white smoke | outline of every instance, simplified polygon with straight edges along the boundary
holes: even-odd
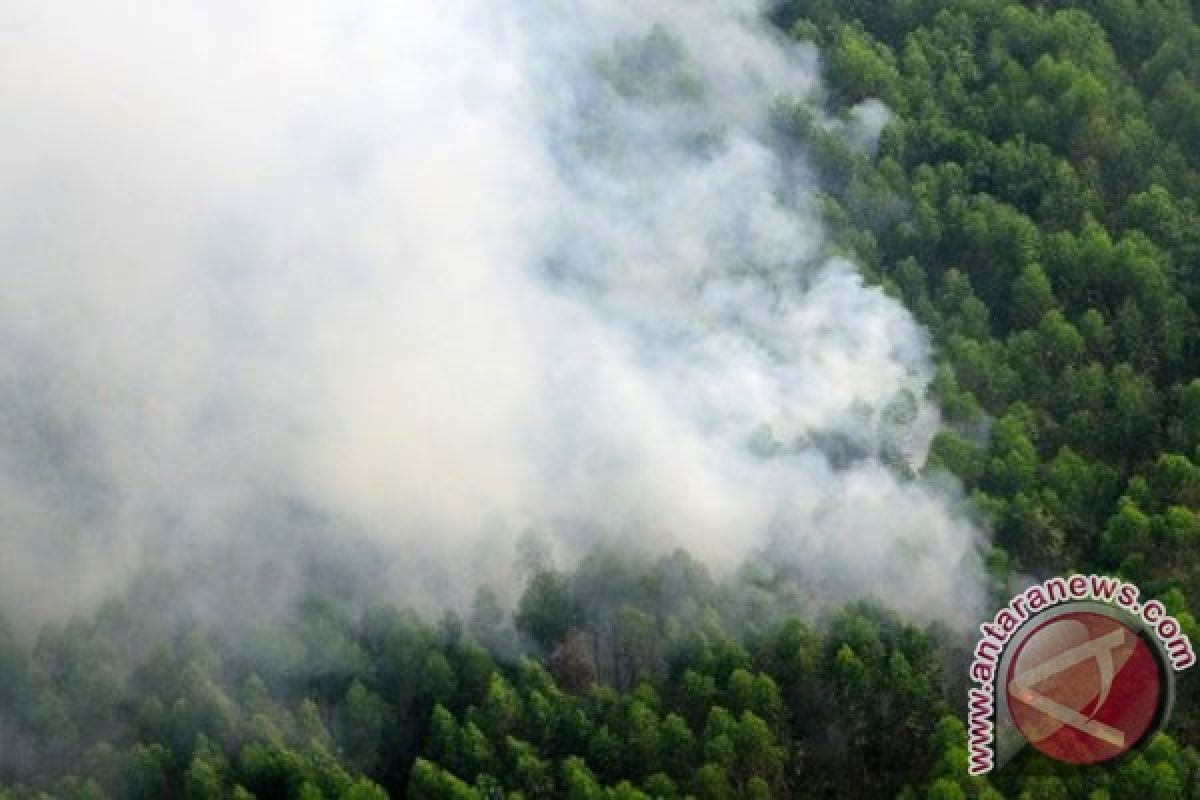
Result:
[[[634,541],[653,550],[681,545],[723,567],[766,547],[789,569],[843,597],[882,593],[907,612],[951,617],[973,601],[976,533],[934,489],[900,479],[884,463],[920,466],[938,417],[924,393],[931,374],[926,337],[902,307],[826,254],[812,184],[797,158],[783,155],[768,120],[774,101],[817,94],[814,52],[778,39],[744,3],[710,0],[654,9],[626,0],[555,0],[535,5],[464,0],[267,0],[258,3],[11,0],[0,13],[0,249],[0,604],[45,614],[87,605],[145,565],[183,564],[211,546],[252,553],[271,503],[311,509],[385,549],[406,592],[468,593],[478,579],[504,577],[522,531],[539,529],[568,561],[599,539]]]

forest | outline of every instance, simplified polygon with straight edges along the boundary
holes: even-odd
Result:
[[[1075,767],[1051,761],[1030,748],[988,777],[968,777],[964,720],[971,633],[911,620],[870,599],[814,611],[753,558],[732,577],[715,577],[701,560],[682,550],[648,559],[601,545],[569,569],[532,554],[514,611],[485,586],[467,610],[431,616],[364,596],[344,576],[316,577],[297,608],[219,629],[172,603],[182,576],[151,569],[92,615],[46,625],[31,639],[0,623],[0,800],[135,798],[510,800],[813,798],[1170,800],[1200,797],[1200,684],[1184,673],[1169,725],[1142,749],[1099,767]],[[1164,603],[1194,641],[1200,640],[1193,604],[1200,596],[1200,4],[1194,0],[782,0],[769,19],[781,34],[816,47],[827,95],[821,107],[783,97],[770,112],[775,136],[808,155],[834,251],[856,263],[868,281],[901,301],[932,336],[941,427],[922,472],[953,474],[993,544],[985,555],[989,601],[998,608],[1022,581],[1078,571],[1121,575]],[[876,149],[866,152],[829,123],[873,97],[891,112]]]

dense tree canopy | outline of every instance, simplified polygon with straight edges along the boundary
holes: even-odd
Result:
[[[931,798],[1184,798],[1200,791],[1200,709],[1192,682],[1182,681],[1172,724],[1145,748],[1102,768],[1072,769],[1027,752],[988,780],[966,776],[964,638],[934,626],[922,629],[869,602],[815,615],[794,602],[757,604],[752,570],[724,583],[682,551],[648,564],[602,550],[568,573],[538,563],[512,614],[485,588],[464,621],[451,613],[438,625],[396,608],[359,605],[318,589],[286,621],[256,632],[254,649],[201,618],[164,620],[162,604],[136,587],[89,618],[45,627],[27,643],[0,624],[0,785],[0,800],[37,797],[334,798],[569,798],[573,800],[656,798],[876,797]],[[823,109],[787,99],[775,111],[779,133],[810,153],[835,247],[909,308],[932,333],[938,367],[933,389],[945,416],[925,469],[955,474],[996,543],[987,560],[998,602],[1015,575],[1041,576],[1075,570],[1120,574],[1160,597],[1194,638],[1200,634],[1188,601],[1200,596],[1200,90],[1200,4],[1184,0],[784,0],[771,12],[774,25],[818,47],[828,92]],[[868,98],[881,99],[892,113],[876,149],[852,140],[837,123]]]

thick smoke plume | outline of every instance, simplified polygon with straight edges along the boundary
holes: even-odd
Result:
[[[514,566],[517,540],[535,530],[565,564],[600,540],[656,551],[681,546],[721,568],[755,553],[835,598],[877,593],[908,612],[950,617],[973,602],[975,532],[937,491],[897,475],[921,464],[938,418],[924,394],[931,372],[926,337],[903,308],[826,251],[811,178],[769,123],[774,103],[818,98],[816,55],[771,33],[747,4],[723,0],[650,5],[619,0],[524,2],[336,0],[241,2],[14,0],[0,9],[0,253],[0,604],[31,621],[86,607],[145,567],[270,562],[282,578],[249,591],[285,591],[292,542],[313,535],[336,547],[363,540],[385,555],[380,573],[402,599],[461,600],[481,581],[504,581]],[[887,112],[874,103],[847,137],[870,143]]]

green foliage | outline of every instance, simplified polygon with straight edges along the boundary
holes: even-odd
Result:
[[[541,646],[548,647],[562,640],[577,614],[567,581],[562,574],[549,570],[539,570],[534,575],[520,600],[516,615],[517,628],[528,635]]]
[[[649,562],[606,549],[590,553],[571,574],[555,570],[533,535],[522,563],[532,574],[511,615],[491,590],[481,588],[464,622],[449,614],[440,627],[393,607],[366,608],[313,594],[277,625],[252,630],[250,648],[195,620],[167,620],[153,602],[111,601],[96,614],[18,637],[0,620],[0,783],[0,798],[66,797],[303,798],[654,798],[885,797],[991,800],[1006,797],[1174,798],[1194,795],[1200,783],[1200,708],[1195,690],[1181,684],[1171,728],[1133,756],[1084,772],[1023,755],[989,781],[966,776],[966,734],[960,718],[962,641],[862,603],[816,615],[811,610],[713,578],[685,552]],[[1079,569],[1118,572],[1159,596],[1190,636],[1200,635],[1188,598],[1200,597],[1200,273],[1200,33],[1196,5],[1173,0],[1056,0],[1029,5],[1003,0],[785,0],[770,12],[781,29],[821,47],[828,107],[781,100],[772,120],[810,161],[836,251],[858,260],[866,277],[903,302],[931,332],[937,364],[930,390],[945,415],[923,471],[956,475],[995,536],[987,567],[994,591],[1006,591],[1009,576]],[[629,97],[708,103],[688,74],[690,57],[667,30],[658,28],[618,45],[600,66],[615,91]],[[881,98],[893,114],[874,152],[842,135],[858,102]],[[885,412],[897,420],[912,412],[911,397]]]
[[[834,117],[865,96],[883,97],[895,114],[874,157],[851,156],[823,142],[816,122],[790,129],[799,142],[810,143],[835,240],[931,329],[938,363],[932,390],[944,410],[946,427],[935,437],[925,471],[952,473],[962,481],[998,543],[991,559],[999,592],[1014,569],[1039,575],[1072,569],[1118,572],[1180,602],[1200,590],[1197,461],[1200,456],[1200,342],[1196,323],[1200,289],[1200,6],[1174,0],[1064,0],[1030,5],[1001,0],[875,3],[790,0],[773,14],[778,23],[823,48]],[[1096,779],[1046,773],[1036,761],[1007,767],[1003,790],[1011,797],[1178,797],[1195,787],[1195,751],[1181,760],[1143,755],[1091,773]],[[945,730],[935,746],[940,761],[905,797],[987,797],[994,789],[965,779],[963,734]],[[852,709],[857,695],[870,692],[871,643],[863,629],[831,652],[840,701]],[[1200,720],[1193,696],[1177,703],[1172,727],[1194,744]],[[889,206],[907,209],[898,216],[864,212]]]

